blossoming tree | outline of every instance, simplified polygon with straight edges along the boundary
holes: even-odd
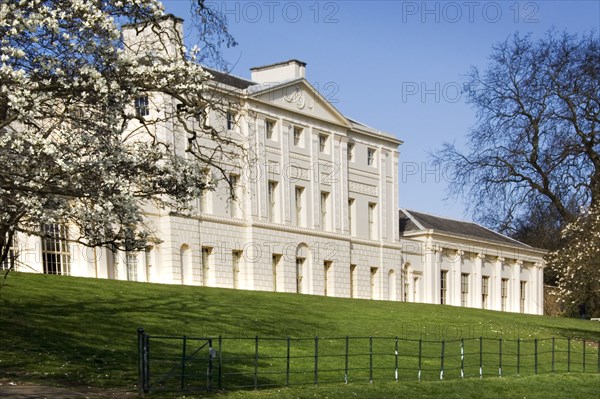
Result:
[[[143,209],[149,205],[173,211],[184,211],[189,201],[214,185],[201,173],[208,167],[221,168],[223,157],[239,156],[240,145],[237,141],[201,121],[216,98],[208,94],[207,82],[210,77],[195,58],[198,51],[187,51],[178,36],[152,42],[152,51],[138,51],[125,40],[122,31],[124,26],[134,27],[137,32],[160,30],[165,20],[162,4],[156,0],[24,0],[0,3],[0,184],[0,263],[8,257],[14,237],[19,233],[42,236],[50,233],[44,226],[58,223],[69,224],[69,239],[91,246],[112,245],[128,249],[142,248],[151,232],[144,224]],[[221,41],[232,42],[223,22],[200,1],[191,5],[199,21],[213,25],[206,32]],[[210,137],[215,146],[207,149],[198,143],[201,136]],[[176,153],[174,142],[184,143],[183,151]],[[153,110],[155,98],[163,99]]]
[[[550,254],[548,259],[550,267],[556,269],[558,276],[559,300],[564,311],[569,315],[575,315],[584,314],[589,317],[600,317],[600,206],[593,206],[587,213],[582,215],[574,222],[568,225],[563,231],[563,238],[566,243],[563,248]]]

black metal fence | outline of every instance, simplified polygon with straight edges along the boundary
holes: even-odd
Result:
[[[245,338],[166,336],[152,336],[138,329],[139,373],[139,395],[153,391],[188,391],[255,388],[331,383],[425,380],[536,374],[558,372],[600,372],[600,342],[562,338],[527,339],[475,338],[435,341],[394,337],[361,337],[267,338],[253,337]]]

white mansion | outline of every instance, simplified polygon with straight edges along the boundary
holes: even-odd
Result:
[[[543,314],[543,252],[472,223],[456,221],[399,208],[399,139],[344,116],[305,80],[305,62],[292,60],[251,69],[250,81],[211,70],[214,89],[238,99],[240,106],[223,118],[209,116],[210,124],[222,124],[224,130],[235,130],[261,162],[251,168],[232,168],[231,181],[235,188],[236,200],[228,200],[228,187],[221,186],[201,196],[191,216],[174,216],[164,211],[148,210],[147,218],[160,240],[150,244],[145,252],[130,253],[82,247],[59,239],[68,233],[68,226],[56,227],[56,240],[22,236],[18,238],[20,270],[87,277],[333,296],[339,297],[432,303],[536,314]],[[164,23],[181,34],[182,21],[170,16]],[[147,108],[144,112],[154,112],[148,102],[135,105]],[[135,31],[126,29],[123,35],[135,36]]]

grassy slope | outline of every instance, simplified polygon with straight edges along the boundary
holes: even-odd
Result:
[[[13,273],[0,294],[0,377],[19,375],[20,379],[58,384],[133,388],[136,378],[136,328],[142,326],[151,334],[202,336],[272,336],[277,337],[346,336],[398,336],[402,338],[449,339],[480,336],[498,338],[571,336],[600,340],[600,323],[568,319],[532,316],[432,305],[384,302],[206,288],[160,285]],[[442,383],[402,384],[402,390],[394,393],[399,385],[391,383],[380,383],[372,385],[324,386],[317,395],[336,397],[335,392],[342,392],[341,397],[355,396],[350,389],[358,390],[358,397],[403,395],[436,396],[456,388],[456,380]],[[514,390],[531,391],[531,380],[547,386],[548,392],[555,392],[553,386],[559,382],[569,389],[579,389],[577,397],[585,397],[585,392],[600,393],[600,381],[597,374],[583,376],[571,375],[552,378],[545,376],[498,379],[484,379],[486,385],[501,393],[508,383]],[[263,391],[256,397],[300,397],[316,388]],[[478,380],[469,380],[463,395],[482,389]],[[235,392],[226,395],[238,398]],[[544,391],[536,389],[537,394],[542,395]]]

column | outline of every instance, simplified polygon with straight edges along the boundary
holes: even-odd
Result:
[[[453,283],[452,288],[450,292],[450,304],[457,306],[461,306],[462,272],[462,266],[464,251],[460,250],[456,250],[456,255],[454,259],[452,267],[453,273]]]
[[[502,300],[501,293],[502,269],[505,259],[501,257],[498,257],[495,264],[494,269],[493,288],[490,296],[491,300],[490,309],[497,310],[501,310],[501,302]]]
[[[423,289],[422,296],[422,303],[434,303],[435,281],[435,251],[432,245],[426,244],[424,257],[425,259],[423,270],[423,281],[422,285]]]
[[[520,311],[520,277],[522,264],[522,260],[516,260],[513,265],[512,282],[512,306],[508,308],[514,312],[519,313]]]
[[[472,292],[472,307],[482,309],[482,272],[483,266],[485,259],[485,254],[481,253],[476,256],[475,262],[475,269],[473,273],[472,284],[473,287]]]
[[[538,296],[539,310],[538,308],[539,313],[537,314],[543,315],[544,313],[544,279],[543,275],[544,269],[545,266],[543,262],[542,263],[538,263],[538,272],[539,284],[540,290]]]

